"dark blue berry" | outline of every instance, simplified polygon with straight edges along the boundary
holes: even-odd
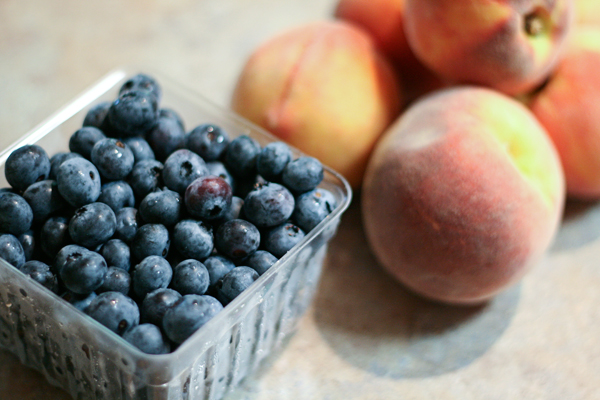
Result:
[[[260,144],[254,139],[246,135],[242,135],[232,140],[225,151],[224,162],[228,170],[237,177],[248,177],[256,174],[256,161],[261,149]]]
[[[112,209],[107,204],[96,202],[84,206],[76,210],[69,223],[69,233],[71,238],[75,243],[90,249],[94,249],[101,245],[113,236],[116,229],[116,217]]]
[[[83,158],[72,158],[62,163],[59,168],[57,174],[57,183],[59,192],[66,201],[74,207],[79,207],[96,201],[100,195],[101,187],[100,175],[96,167],[89,161]]]
[[[173,271],[168,261],[162,257],[158,256],[150,256],[145,258],[138,264],[134,268],[132,274],[134,292],[138,297],[142,299],[149,293],[157,289],[168,287],[173,275]]]
[[[196,179],[208,174],[208,170],[204,161],[200,156],[186,149],[181,149],[174,152],[165,160],[164,167],[162,174],[164,183],[168,188],[181,194],[185,192],[187,187]]]
[[[129,272],[130,266],[130,249],[128,245],[124,242],[118,239],[111,239],[106,242],[101,248],[99,252],[105,259],[109,267],[116,267],[124,270]]]
[[[187,148],[201,156],[206,161],[214,161],[220,159],[228,145],[229,141],[228,134],[218,126],[210,124],[204,124],[198,126],[189,132],[186,143],[186,148]]]
[[[138,306],[131,298],[119,292],[104,292],[93,299],[85,312],[94,319],[115,333],[122,335],[139,324],[140,315]]]
[[[49,175],[49,179],[56,180],[58,169],[62,163],[68,160],[73,158],[82,157],[79,153],[65,152],[59,152],[50,158],[51,167]]]
[[[163,317],[167,310],[179,301],[182,297],[182,295],[173,289],[165,288],[157,289],[147,294],[141,305],[141,321],[154,324],[158,326],[162,326]]]
[[[20,271],[42,285],[52,292],[57,293],[58,289],[58,283],[57,278],[51,270],[49,266],[42,262],[33,260],[27,262],[20,267]]]
[[[155,79],[148,75],[143,73],[139,73],[134,76],[130,78],[120,87],[119,91],[119,95],[128,91],[135,90],[139,90],[147,92],[155,98],[157,103],[160,102],[162,95],[162,91],[159,85]]]
[[[107,120],[113,134],[120,137],[142,136],[151,130],[157,125],[158,119],[158,106],[157,99],[147,91],[132,89],[120,94],[117,100],[112,103],[108,111]]]
[[[182,299],[165,313],[163,320],[163,329],[169,339],[176,343],[182,343],[223,309],[222,304],[216,299],[210,296],[204,295],[185,295]]]
[[[292,160],[292,153],[290,148],[285,142],[272,142],[263,147],[257,158],[257,170],[260,175],[268,181],[277,182],[281,181],[281,176],[285,167]]]
[[[142,225],[138,222],[137,209],[130,207],[126,207],[116,212],[116,218],[117,224],[115,232],[115,237],[122,240],[127,243],[131,242],[135,236],[139,227]]]
[[[108,267],[103,284],[95,291],[98,293],[108,292],[113,291],[122,293],[126,295],[129,293],[131,285],[131,278],[129,274],[126,270],[116,267]]]
[[[207,257],[211,254],[213,247],[213,233],[211,227],[199,221],[188,219],[183,220],[176,224],[173,230],[173,243],[177,251],[185,258],[189,258],[201,260]]]
[[[102,102],[95,105],[89,109],[84,118],[82,126],[89,126],[93,127],[100,128],[104,125],[107,114],[111,104],[110,102]]]
[[[131,244],[131,254],[138,260],[142,260],[149,256],[155,255],[165,257],[168,255],[170,244],[169,232],[165,226],[161,224],[147,224],[140,227],[136,233]]]
[[[293,212],[295,204],[294,197],[290,191],[283,186],[276,183],[268,182],[256,185],[255,189],[248,193],[244,201],[243,209],[245,218],[251,222],[259,228],[266,228],[278,225],[289,219]]]
[[[316,158],[305,156],[288,163],[283,172],[282,177],[282,183],[292,191],[298,193],[303,193],[315,189],[323,179],[324,175],[322,164]]]
[[[183,203],[180,195],[176,192],[165,188],[164,190],[160,190],[149,193],[141,202],[138,209],[140,215],[144,222],[149,223],[161,224],[170,227],[176,224],[181,218]]]
[[[251,222],[240,219],[233,219],[220,225],[215,234],[215,246],[218,251],[235,262],[246,258],[257,250],[260,243],[260,232]]]
[[[103,257],[97,253],[80,247],[77,251],[73,251],[64,258],[64,265],[60,266],[58,272],[61,279],[67,289],[77,294],[87,294],[92,292],[99,288],[104,281],[107,270],[107,266]]]
[[[224,304],[228,304],[250,286],[259,278],[259,274],[252,268],[245,266],[240,266],[234,268],[219,280],[216,285],[217,298]]]
[[[162,163],[156,160],[144,160],[135,164],[130,174],[127,178],[127,180],[133,191],[136,199],[141,200],[149,193],[154,191],[163,186],[162,173],[164,167]]]
[[[205,294],[208,288],[210,281],[208,270],[200,261],[193,259],[189,259],[183,261],[175,266],[173,270],[173,277],[171,283],[171,287],[183,295],[192,294],[200,295]]]
[[[101,187],[101,193],[97,200],[98,201],[107,204],[115,213],[123,208],[135,206],[135,196],[131,187],[127,182],[120,180],[122,181],[115,181],[104,184]]]
[[[188,213],[194,217],[206,220],[216,220],[222,218],[228,211],[231,206],[232,196],[232,190],[229,184],[222,178],[215,176],[205,176],[194,180],[187,188],[185,192],[185,203]]]
[[[50,257],[54,257],[58,251],[72,242],[69,232],[69,221],[66,217],[60,216],[55,216],[47,219],[42,226],[40,233],[40,245],[43,252]]]
[[[277,257],[267,251],[263,250],[258,250],[249,257],[243,262],[251,268],[255,270],[259,275],[263,275],[273,264],[277,262]]]
[[[217,255],[206,258],[203,263],[208,271],[210,281],[209,286],[214,286],[218,281],[220,279],[235,267],[235,264],[230,260],[222,256]]]
[[[29,230],[32,224],[34,216],[31,206],[28,203],[24,198],[16,194],[8,192],[2,192],[0,195],[0,233],[8,233],[17,236]]]
[[[140,324],[124,334],[123,338],[143,352],[149,354],[166,354],[170,352],[170,344],[167,338],[163,334],[158,326],[151,324]]]
[[[132,171],[134,163],[134,157],[133,153],[125,143],[119,140],[111,138],[99,140],[94,146],[91,153],[91,159],[103,178],[110,180],[122,180]]]
[[[123,139],[123,142],[129,147],[133,154],[136,163],[143,160],[151,159],[155,159],[155,155],[152,149],[149,144],[144,138],[140,137],[130,137]]]
[[[304,238],[305,232],[297,226],[291,223],[284,223],[267,231],[264,236],[263,243],[264,248],[278,258],[282,257],[291,249]]]
[[[105,134],[100,129],[90,126],[81,128],[72,134],[69,140],[69,149],[72,153],[76,153],[91,161],[91,156],[92,150],[96,143],[106,138]]]
[[[0,257],[10,264],[19,269],[26,261],[24,252],[21,244],[18,239],[14,236],[10,234],[0,234]]]
[[[156,126],[147,134],[146,139],[153,150],[157,160],[164,160],[172,153],[176,150],[184,148],[186,137],[185,132],[177,119],[166,116],[162,116],[158,118]]]
[[[18,236],[18,239],[22,246],[25,256],[27,262],[32,259],[34,255],[34,251],[36,250],[36,243],[35,234],[33,230],[28,230],[30,231],[25,232]]]
[[[32,184],[39,181],[47,179],[50,172],[50,161],[45,151],[39,145],[26,145],[14,150],[7,159],[5,165],[5,176],[8,183],[17,190],[22,191]]]
[[[297,199],[295,209],[292,218],[298,226],[306,232],[310,231],[315,227],[336,208],[336,199],[332,193],[325,189],[317,188],[317,189],[301,194]]]
[[[33,212],[33,217],[34,221],[39,222],[46,220],[51,215],[65,208],[67,204],[58,191],[58,186],[55,180],[44,180],[33,184],[28,187],[23,194],[23,198],[29,203]]]

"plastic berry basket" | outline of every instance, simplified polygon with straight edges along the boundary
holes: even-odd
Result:
[[[325,178],[320,186],[335,194],[338,206],[333,212],[244,292],[173,352],[165,355],[150,355],[143,353],[120,337],[0,259],[0,346],[15,354],[24,364],[41,372],[51,384],[61,387],[76,399],[150,399],[154,400],[219,399],[252,372],[295,331],[298,321],[310,304],[317,287],[329,240],[334,236],[342,214],[349,205],[353,193],[345,179],[331,169],[325,168]],[[50,156],[59,151],[68,151],[68,141],[71,134],[80,127],[86,112],[92,105],[116,98],[118,89],[127,78],[140,71],[124,68],[111,72],[67,105],[55,113],[8,148],[0,152],[0,187],[8,186],[4,177],[4,162],[13,150],[23,145],[36,143],[43,147]],[[220,124],[232,138],[246,133],[264,145],[276,139],[265,131],[231,112],[216,106],[199,95],[153,72],[163,90],[162,106],[174,109],[182,116],[188,128],[204,123]],[[302,154],[295,150],[295,156]]]

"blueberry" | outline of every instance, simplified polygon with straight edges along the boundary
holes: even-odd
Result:
[[[138,137],[130,137],[123,139],[123,142],[129,147],[133,154],[136,163],[143,160],[151,159],[155,159],[155,155],[152,149],[149,144],[144,138]]]
[[[96,202],[84,206],[76,210],[69,223],[69,232],[70,236],[75,243],[88,248],[93,249],[104,243],[113,236],[116,229],[116,217],[112,209],[107,204]]]
[[[263,240],[263,244],[264,248],[275,256],[279,258],[283,257],[286,253],[304,238],[305,232],[297,226],[291,223],[284,223],[267,231]]]
[[[74,207],[79,207],[96,201],[100,195],[101,185],[100,174],[94,165],[89,161],[83,158],[72,158],[62,163],[58,169],[57,176],[58,191],[68,203]]]
[[[195,332],[223,309],[222,304],[216,299],[210,296],[204,295],[185,295],[182,299],[165,313],[163,321],[163,329],[169,339],[178,344],[183,342]]]
[[[5,176],[8,183],[17,190],[21,191],[25,190],[28,186],[36,182],[47,179],[50,172],[50,161],[45,151],[39,145],[26,145],[14,150],[7,159],[5,165]]]
[[[199,221],[188,219],[183,220],[176,224],[173,230],[173,243],[177,251],[185,258],[189,258],[201,260],[207,257],[211,254],[213,247],[213,233],[211,227]]]
[[[162,173],[164,167],[162,163],[156,160],[144,160],[135,164],[130,174],[127,178],[127,181],[130,185],[134,193],[136,199],[141,200],[149,193],[154,191],[163,186]]]
[[[125,143],[119,140],[111,138],[99,140],[94,146],[91,153],[91,159],[103,178],[110,180],[122,180],[130,173],[133,168],[134,162],[134,157],[133,153]]]
[[[229,184],[222,178],[215,176],[205,176],[194,180],[187,188],[185,192],[185,203],[187,211],[194,217],[206,220],[216,220],[223,217],[228,211],[231,206],[232,196],[232,190]]]
[[[229,171],[228,171],[223,163],[219,161],[212,161],[206,163],[208,171],[208,175],[218,176],[225,180],[232,188],[235,192],[235,180]]]
[[[240,219],[233,219],[220,225],[215,234],[215,246],[220,253],[228,257],[234,261],[242,260],[256,251],[260,243],[260,232],[251,222]]]
[[[121,180],[107,183],[101,186],[101,193],[97,200],[98,201],[106,204],[116,213],[123,208],[135,206],[135,196],[131,187],[127,182]]]
[[[236,176],[239,177],[247,177],[256,174],[256,161],[261,149],[260,144],[254,139],[246,135],[242,135],[231,141],[224,154],[224,162],[228,170]]]
[[[105,277],[104,281],[100,287],[95,291],[98,293],[108,292],[113,291],[122,293],[126,295],[129,293],[131,284],[131,278],[129,274],[126,270],[116,267],[108,267]]]
[[[58,268],[58,272],[61,279],[67,289],[77,294],[84,295],[92,292],[99,288],[104,281],[107,270],[107,266],[103,257],[98,253],[82,248],[76,250],[71,252],[64,258],[64,264]],[[59,256],[57,254],[57,261]]]
[[[130,207],[126,207],[116,212],[116,219],[117,223],[115,233],[115,238],[120,239],[127,243],[131,242],[135,236],[140,225],[137,215],[138,213],[136,208]]]
[[[204,124],[198,126],[188,133],[186,144],[186,147],[200,156],[206,161],[214,161],[220,159],[228,145],[229,141],[228,134],[218,126],[210,124]]]
[[[95,105],[89,109],[84,118],[82,126],[86,127],[89,126],[99,128],[103,126],[111,104],[110,102],[102,102]]]
[[[106,261],[109,267],[116,267],[124,270],[129,272],[130,266],[130,249],[128,245],[121,240],[117,239],[111,239],[106,242],[101,248],[99,252],[103,257]]]
[[[84,254],[89,250],[83,247],[78,245],[71,244],[67,245],[60,249],[56,255],[53,268],[56,273],[60,276],[61,271],[66,264],[68,260],[72,260],[80,257]]]
[[[108,112],[107,119],[109,125],[114,134],[120,137],[142,136],[151,130],[157,125],[158,119],[158,108],[157,99],[147,91],[133,89],[122,93],[119,96],[111,105]]]
[[[193,152],[186,149],[182,149],[174,152],[165,160],[164,167],[162,174],[164,183],[168,188],[181,194],[185,192],[187,187],[196,179],[208,174],[208,169],[203,159]]]
[[[25,263],[19,268],[21,272],[28,276],[45,287],[52,292],[57,293],[58,289],[58,283],[57,278],[52,272],[49,266],[42,262],[33,260]]]
[[[162,116],[158,118],[156,126],[147,134],[146,139],[152,148],[157,160],[164,160],[172,153],[176,150],[184,148],[186,137],[185,132],[177,119],[166,116]]]
[[[243,208],[245,218],[254,224],[259,228],[266,228],[278,225],[289,219],[293,212],[295,204],[294,197],[290,191],[283,186],[276,183],[266,182],[267,183],[257,185],[245,198]]]
[[[51,167],[48,179],[56,180],[58,169],[62,163],[70,159],[75,158],[82,157],[79,153],[65,152],[59,152],[50,158]]]
[[[306,232],[310,231],[315,227],[336,208],[336,199],[332,193],[325,189],[317,188],[317,189],[301,194],[297,199],[295,209],[292,218],[298,226]]]
[[[173,271],[168,261],[162,257],[158,256],[150,256],[145,258],[138,264],[134,267],[132,275],[134,292],[138,297],[142,299],[149,293],[157,289],[163,288],[167,288],[173,276]]]
[[[141,304],[141,318],[143,322],[151,323],[158,326],[162,326],[163,317],[167,310],[179,301],[182,297],[182,295],[173,289],[165,288],[160,288],[148,293]]]
[[[245,266],[240,266],[234,268],[219,280],[216,285],[217,298],[224,304],[228,304],[250,286],[259,278],[259,274],[252,268]]]
[[[26,261],[24,252],[20,242],[16,237],[10,234],[0,234],[0,257],[10,264],[19,269]]]
[[[149,354],[166,354],[170,352],[170,344],[167,339],[163,334],[158,326],[145,323],[147,324],[140,324],[124,334],[123,338],[143,352]]]
[[[209,286],[213,286],[226,274],[234,268],[235,268],[235,264],[230,260],[224,257],[217,255],[206,258],[203,263],[205,266],[208,272],[210,280]]]
[[[93,299],[85,312],[94,319],[112,331],[120,335],[125,333],[139,324],[139,309],[136,303],[129,297],[119,292],[104,292]]]
[[[291,190],[297,193],[303,193],[315,189],[323,179],[324,173],[322,164],[316,158],[305,156],[303,156],[287,164],[282,175],[282,183]]]
[[[131,251],[133,256],[138,260],[142,260],[147,257],[153,255],[164,257],[168,255],[170,244],[169,232],[165,226],[161,224],[147,224],[140,227],[133,238],[131,245]]]
[[[263,147],[257,158],[257,172],[268,181],[279,182],[284,169],[286,166],[292,159],[292,153],[290,147],[283,142],[272,142]]]
[[[157,223],[170,227],[176,224],[181,218],[183,202],[180,195],[176,192],[165,188],[165,189],[149,193],[142,201],[139,206],[139,214],[145,223]]]
[[[264,250],[258,250],[249,257],[249,258],[245,260],[245,264],[256,271],[259,275],[263,275],[278,259],[272,254]]]
[[[157,103],[160,102],[162,95],[162,91],[159,85],[154,78],[146,74],[139,73],[134,76],[130,78],[125,82],[124,82],[119,91],[119,95],[128,91],[134,90],[138,90],[145,91],[151,94],[155,98]]]
[[[23,194],[23,198],[29,203],[33,212],[33,220],[37,222],[44,221],[51,215],[65,208],[67,204],[58,191],[58,186],[55,180],[44,180],[33,184],[28,187]]]
[[[173,270],[173,276],[171,284],[171,287],[183,295],[192,294],[202,295],[207,291],[210,281],[208,270],[200,261],[193,259],[189,259],[183,261],[175,266]]]
[[[28,230],[30,231],[25,232],[18,236],[18,239],[22,246],[25,256],[27,262],[32,259],[34,255],[34,251],[36,250],[36,243],[35,234],[33,230]]]
[[[78,130],[72,134],[69,140],[69,149],[72,153],[76,153],[91,161],[91,156],[92,150],[96,143],[106,138],[105,134],[100,129],[91,126],[87,126]]]
[[[24,198],[16,194],[8,192],[2,192],[0,195],[0,233],[9,233],[15,236],[17,236],[29,230],[32,224],[34,215],[31,207]]]
[[[73,305],[77,309],[85,313],[91,303],[98,295],[94,292],[89,293],[91,294],[80,295],[67,291],[61,297],[66,301]]]
[[[69,233],[69,221],[66,217],[60,216],[55,216],[47,219],[42,226],[40,234],[40,245],[43,252],[50,257],[54,257],[60,249],[68,245],[72,240]]]

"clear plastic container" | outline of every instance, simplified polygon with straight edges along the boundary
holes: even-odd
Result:
[[[15,354],[25,364],[41,372],[49,382],[64,389],[76,399],[150,399],[155,400],[218,399],[256,369],[265,358],[284,343],[309,305],[316,290],[329,240],[334,236],[341,216],[351,201],[351,189],[343,177],[326,167],[324,182],[320,185],[335,194],[338,205],[334,211],[249,288],[172,353],[164,355],[146,355],[127,342],[0,259],[0,346]],[[50,156],[59,151],[68,151],[68,141],[71,134],[79,128],[89,107],[102,101],[111,101],[116,98],[119,86],[138,70],[121,69],[111,72],[69,104],[58,111],[11,146],[0,153],[0,187],[8,186],[4,178],[4,164],[11,151],[23,145],[36,143],[43,147]],[[182,116],[188,129],[202,123],[218,123],[233,137],[247,133],[264,145],[276,139],[265,131],[231,112],[214,105],[201,96],[182,87],[157,74],[153,74],[163,89],[162,106],[174,109]]]

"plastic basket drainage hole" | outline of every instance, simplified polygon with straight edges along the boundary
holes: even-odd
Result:
[[[26,291],[24,289],[20,288],[19,290],[21,294],[23,297],[27,297],[28,296]]]

